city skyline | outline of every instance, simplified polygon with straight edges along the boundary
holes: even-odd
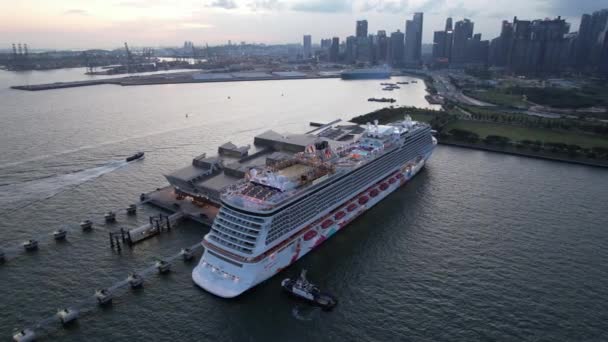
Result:
[[[489,9],[483,1],[472,0],[464,1],[421,0],[415,1],[352,1],[238,0],[182,1],[178,3],[162,0],[139,0],[96,3],[92,1],[63,0],[50,3],[34,0],[25,0],[16,4],[0,4],[0,47],[8,49],[13,42],[25,42],[33,49],[62,49],[117,48],[126,40],[135,46],[173,46],[185,40],[190,40],[197,44],[208,43],[212,45],[224,44],[228,41],[274,44],[302,42],[302,33],[312,34],[312,44],[318,44],[321,38],[340,37],[342,42],[353,33],[352,23],[358,20],[367,20],[370,34],[384,29],[389,34],[398,30],[404,32],[406,21],[412,18],[415,12],[424,12],[423,44],[433,43],[433,32],[444,26],[446,17],[453,17],[456,22],[466,17],[475,22],[475,31],[482,33],[486,39],[499,36],[502,20],[510,20],[515,16],[527,19],[551,17],[560,15],[572,25],[572,31],[577,30],[582,14],[592,12],[602,7],[599,3],[587,0],[579,1],[575,5],[566,1],[527,1],[519,0],[500,2]]]

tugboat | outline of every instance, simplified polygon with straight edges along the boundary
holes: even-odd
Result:
[[[143,152],[137,152],[137,153],[133,155],[126,158],[126,161],[129,162],[143,158],[145,153]]]
[[[284,291],[296,297],[317,305],[321,307],[325,310],[331,310],[337,303],[337,299],[330,294],[321,292],[317,286],[309,282],[306,278],[306,270],[302,270],[299,278],[295,280],[288,278],[284,279],[281,284]]]

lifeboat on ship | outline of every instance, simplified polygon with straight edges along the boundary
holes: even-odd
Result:
[[[345,215],[346,214],[342,211],[338,211],[340,212],[336,213],[334,217],[336,218],[334,219],[338,219],[336,220],[343,218]]]
[[[360,197],[358,201],[360,204],[364,204],[368,202],[369,198],[370,197],[365,196],[361,196],[363,197]]]
[[[378,189],[374,189],[370,191],[370,196],[372,197],[376,197],[379,193]]]
[[[350,212],[354,211],[357,207],[358,206],[354,203],[352,203],[347,207],[347,211]]]
[[[395,178],[392,178],[388,180],[389,184],[394,184],[396,182]]]
[[[403,174],[399,173],[395,176],[400,179],[401,178],[403,177]]]
[[[333,221],[330,219],[328,219],[324,221],[321,225],[322,228],[325,229],[326,229],[333,224]]]
[[[305,233],[303,237],[305,241],[309,241],[310,240],[316,236],[317,236],[317,232],[315,230],[311,230],[306,233]]]
[[[380,186],[380,189],[383,191],[387,189],[388,188],[388,184],[384,183],[383,182]]]

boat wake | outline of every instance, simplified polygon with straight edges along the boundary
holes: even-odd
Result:
[[[298,320],[303,321],[312,321],[320,312],[320,308],[311,306],[306,308],[299,306],[295,306],[292,310],[292,316]]]
[[[0,207],[5,210],[12,211],[20,209],[39,201],[51,198],[71,188],[73,188],[91,180],[113,171],[128,164],[125,160],[114,160],[103,165],[70,173],[56,175],[23,182],[10,184],[0,187]]]

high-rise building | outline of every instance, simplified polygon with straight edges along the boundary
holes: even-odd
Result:
[[[387,63],[387,59],[388,51],[389,40],[384,30],[380,30],[377,32],[376,39],[375,48],[376,52],[375,54],[377,63],[382,64]]]
[[[578,68],[583,69],[594,70],[605,63],[604,48],[604,44],[606,33],[608,29],[608,9],[604,9],[590,14],[584,14],[581,19],[576,46],[576,64]]]
[[[516,16],[513,21],[513,38],[509,48],[507,62],[507,67],[512,70],[518,72],[553,72],[558,71],[568,66],[571,60],[571,54],[569,48],[573,45],[570,39],[566,39],[566,35],[569,31],[569,24],[562,18],[527,21],[518,20]]]
[[[452,31],[453,29],[453,25],[451,16],[450,18],[449,16],[446,20],[445,30],[446,32],[448,31]]]
[[[403,33],[397,30],[397,32],[393,32],[390,38],[388,52],[388,62],[391,66],[395,67],[399,67],[403,65],[404,61],[404,39],[405,37]]]
[[[339,37],[334,37],[333,36],[329,54],[329,58],[330,62],[338,62],[339,58],[339,50],[340,42]]]
[[[423,29],[423,13],[415,13],[413,19],[406,21],[405,42],[405,60],[406,64],[411,65],[420,64],[421,60],[422,33]]]
[[[371,52],[372,46],[369,36],[363,37],[356,37],[356,60],[359,62],[367,63],[372,61],[372,54]]]
[[[459,64],[467,62],[467,40],[473,37],[473,31],[474,23],[468,19],[464,19],[464,20],[456,22],[453,33],[453,40],[452,45],[450,62],[453,63]]]
[[[354,63],[356,59],[356,37],[354,36],[348,36],[346,39],[345,57],[345,61],[350,64]]]
[[[435,60],[439,59],[448,58],[447,51],[447,31],[434,31],[433,45],[432,54]]]
[[[306,59],[311,57],[312,53],[311,35],[304,35],[303,38],[303,57]]]
[[[361,38],[363,37],[367,38],[368,34],[368,24],[367,20],[360,20],[356,22],[356,36],[357,38]]]

